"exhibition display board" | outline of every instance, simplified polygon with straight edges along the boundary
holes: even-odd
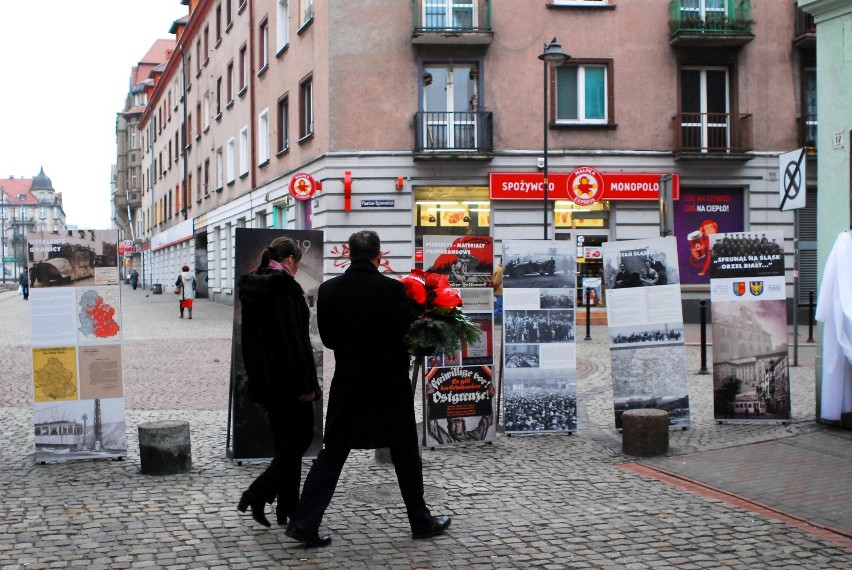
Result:
[[[251,402],[248,395],[248,386],[241,346],[241,305],[237,285],[239,277],[255,270],[260,263],[263,250],[276,238],[284,236],[292,238],[303,251],[295,279],[303,287],[311,314],[310,331],[318,379],[322,388],[323,363],[321,342],[316,323],[316,297],[318,288],[323,279],[323,235],[322,231],[237,228],[235,234],[235,283],[228,424],[226,448],[228,457],[235,461],[268,459],[274,456],[274,448],[266,412],[262,406]],[[316,455],[321,448],[323,428],[322,399],[314,402],[314,440],[305,455],[309,457]]]
[[[577,405],[575,321],[576,278],[575,247],[572,243],[543,240],[504,240],[502,253],[504,282],[503,297],[503,424],[507,433],[526,433],[549,432],[572,433],[577,430]]]
[[[690,422],[689,400],[685,364],[684,333],[676,241],[673,236],[652,239],[609,242],[603,243],[604,273],[609,341],[611,355],[615,426],[620,430],[623,411],[633,409],[653,408],[668,411],[670,427],[687,427]]]
[[[426,447],[493,441],[496,435],[494,398],[496,394],[493,375],[494,365],[494,337],[492,276],[493,266],[493,238],[486,236],[469,236],[423,235],[423,266],[427,272],[446,275],[451,286],[458,289],[463,302],[462,310],[480,329],[481,335],[477,343],[465,343],[458,354],[441,354],[428,357],[425,362],[423,442]]]
[[[118,263],[118,232],[114,230],[68,230],[62,233],[30,232],[27,236],[29,295],[31,325],[35,458],[37,462],[43,463],[82,459],[118,458],[127,456],[125,408],[122,368],[122,327]]]
[[[720,233],[709,236],[712,255],[711,270],[711,302],[713,341],[714,418],[719,421],[782,421],[790,419],[791,407],[789,382],[785,270],[782,231]]]

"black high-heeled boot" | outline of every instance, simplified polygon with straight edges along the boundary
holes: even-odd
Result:
[[[288,513],[286,513],[279,499],[276,505],[276,521],[279,526],[286,526],[288,519]]]
[[[238,505],[238,510],[241,512],[245,512],[250,506],[252,514],[252,518],[257,522],[266,527],[272,527],[265,515],[265,501],[259,498],[251,491],[247,490],[242,495]]]

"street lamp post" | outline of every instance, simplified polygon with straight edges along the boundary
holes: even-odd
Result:
[[[544,219],[543,223],[544,235],[545,241],[548,237],[549,190],[548,167],[548,66],[557,67],[563,64],[571,56],[562,51],[562,47],[555,37],[552,41],[544,44],[544,52],[537,57],[544,62],[543,81],[543,136],[543,154],[544,210]]]

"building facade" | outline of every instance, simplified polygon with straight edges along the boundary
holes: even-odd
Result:
[[[713,226],[719,231],[783,231],[790,299],[794,297],[795,232],[815,232],[815,199],[802,212],[780,211],[779,154],[810,144],[815,117],[811,115],[808,66],[813,67],[813,46],[800,37],[794,0],[647,0],[639,3],[608,0],[439,0],[338,2],[318,0],[201,0],[188,2],[188,18],[176,24],[176,48],[159,75],[138,124],[142,153],[140,239],[152,283],[169,283],[182,263],[194,266],[204,295],[229,303],[234,288],[234,231],[242,226],[324,230],[326,275],[345,269],[345,241],[353,230],[372,227],[381,235],[390,271],[405,273],[418,261],[423,235],[491,235],[498,253],[503,239],[558,239],[577,243],[580,277],[602,274],[595,253],[604,241],[660,236],[659,176],[672,175],[676,198],[673,234],[678,238],[686,317],[708,293],[709,276],[689,260],[688,235]],[[556,67],[539,59],[553,37],[571,57]],[[815,280],[815,263],[801,270],[801,280]],[[806,180],[811,197],[817,194],[815,168]],[[595,198],[578,200],[571,188],[587,189]]]
[[[0,179],[0,245],[2,260],[0,264],[0,280],[5,283],[10,280],[17,280],[19,274],[27,268],[28,253],[26,249],[27,233],[33,231],[58,233],[66,231],[66,221],[62,201],[62,194],[55,191],[50,178],[46,176],[43,167],[34,178],[18,178],[12,177]]]

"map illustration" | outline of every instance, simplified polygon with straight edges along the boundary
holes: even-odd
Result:
[[[43,401],[76,400],[78,395],[76,367],[76,349],[72,347],[56,347],[54,348],[38,348],[33,350],[33,375],[36,401]]]
[[[90,339],[102,339],[116,337],[119,333],[120,327],[115,318],[116,314],[117,298],[114,294],[110,294],[105,291],[87,290],[79,294],[79,304],[80,310],[78,314],[80,326],[79,330],[83,337]]]

